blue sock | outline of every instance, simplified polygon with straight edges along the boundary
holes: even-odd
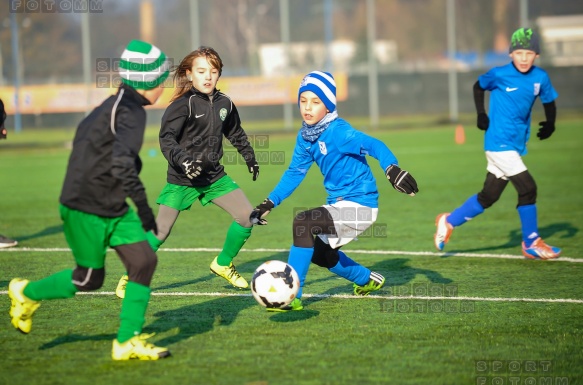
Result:
[[[535,203],[530,205],[520,206],[516,207],[520,217],[521,223],[522,233],[522,237],[526,247],[530,247],[533,242],[539,237],[538,231],[537,214],[537,209]]]
[[[369,282],[371,270],[359,264],[353,260],[349,258],[346,254],[339,250],[339,260],[337,264],[328,270],[337,275],[346,279],[360,286],[362,286]]]
[[[301,298],[304,284],[305,280],[311,261],[314,250],[314,248],[304,248],[300,247],[292,246],[288,257],[288,264],[294,268],[298,275],[300,280],[300,286],[299,290],[297,294],[297,298]]]
[[[478,215],[484,212],[484,209],[477,199],[477,194],[467,199],[461,206],[457,208],[447,217],[447,221],[454,227],[459,226],[472,219]]]

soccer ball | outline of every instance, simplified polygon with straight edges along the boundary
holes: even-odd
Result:
[[[264,263],[257,268],[252,276],[251,290],[254,297],[260,305],[269,308],[281,308],[289,305],[296,296],[300,285],[299,278],[295,270],[287,263],[277,260],[272,260]]]

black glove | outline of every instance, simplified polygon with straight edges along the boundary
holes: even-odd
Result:
[[[187,157],[182,161],[181,166],[186,176],[190,179],[194,179],[200,176],[200,175],[202,171],[202,161],[200,160],[196,160],[196,161],[189,157]]]
[[[490,122],[489,118],[487,114],[483,112],[479,113],[478,112],[477,121],[477,127],[482,130],[486,131],[489,127],[489,122]]]
[[[536,137],[539,137],[541,141],[542,140],[549,138],[553,133],[555,131],[555,127],[554,123],[543,121],[545,122],[539,122],[540,127]]]
[[[265,225],[268,223],[266,219],[264,219],[274,207],[274,203],[267,198],[253,210],[250,216],[250,220],[252,224],[259,225]]]
[[[390,165],[386,170],[386,174],[387,178],[394,188],[398,191],[413,196],[419,191],[418,189],[416,180],[406,171],[401,169],[395,165]]]
[[[152,210],[148,204],[146,200],[143,201],[135,202],[140,220],[141,220],[143,229],[147,232],[151,230],[155,234],[159,233],[158,232],[156,221]]]
[[[253,159],[252,161],[248,162],[247,161],[248,170],[249,168],[249,173],[252,173],[253,175],[253,181],[256,181],[259,175],[259,166],[256,160]]]

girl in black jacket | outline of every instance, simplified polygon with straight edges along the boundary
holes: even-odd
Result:
[[[249,219],[253,207],[239,186],[227,175],[220,161],[223,155],[223,137],[230,141],[243,157],[255,182],[259,174],[259,166],[256,161],[254,152],[242,127],[238,112],[232,100],[215,88],[224,66],[216,50],[209,47],[201,47],[187,55],[175,69],[174,78],[176,89],[171,102],[163,116],[159,138],[161,150],[168,162],[167,183],[156,201],[160,206],[156,221],[158,228],[158,234],[148,233],[148,240],[153,249],[157,251],[167,238],[181,211],[188,210],[197,199],[204,207],[212,203],[229,213],[233,218],[222,250],[210,265],[211,272],[224,278],[236,288],[247,289],[249,284],[237,271],[232,261],[251,234],[252,225]],[[125,276],[121,278],[116,291],[117,296],[123,297]]]

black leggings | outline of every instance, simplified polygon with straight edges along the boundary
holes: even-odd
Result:
[[[314,248],[311,262],[317,265],[326,268],[330,268],[336,265],[339,259],[338,249],[332,249],[330,245],[324,242],[321,238],[316,236],[321,234],[335,236],[337,235],[332,216],[326,208],[322,207],[318,207],[313,209],[301,212],[295,216],[293,226],[293,243],[295,247]]]
[[[518,200],[517,207],[534,204],[536,203],[537,193],[537,187],[535,182],[528,170],[508,178],[515,188],[518,194]],[[481,206],[485,209],[490,207],[497,201],[508,184],[508,180],[496,177],[493,173],[488,173],[482,190],[478,193],[477,198]]]
[[[295,216],[293,224],[293,244],[297,247],[309,248],[314,247],[314,236],[316,235],[323,234],[336,236],[336,232],[333,219],[329,211],[323,207],[320,207],[300,212]]]

